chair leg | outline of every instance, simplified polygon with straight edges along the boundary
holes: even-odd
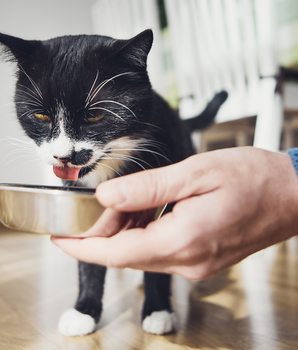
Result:
[[[257,117],[254,141],[254,146],[260,148],[272,151],[279,151],[280,147],[280,139],[282,127],[283,113],[282,102],[280,94],[275,93],[276,83],[276,78],[266,78],[261,81],[261,92],[259,98],[260,109],[259,113]]]

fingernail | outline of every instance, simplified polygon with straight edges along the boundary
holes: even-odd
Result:
[[[99,185],[96,190],[96,196],[101,204],[108,207],[112,207],[119,204],[123,203],[126,199],[127,198],[126,193],[126,188],[122,180],[120,179],[114,179],[105,182]]]
[[[59,243],[59,238],[58,238],[55,236],[51,236],[50,238],[51,242],[57,246],[59,246],[58,241]]]

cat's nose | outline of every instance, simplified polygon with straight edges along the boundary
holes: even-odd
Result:
[[[52,156],[60,162],[64,164],[66,164],[71,161],[71,157],[64,157]]]

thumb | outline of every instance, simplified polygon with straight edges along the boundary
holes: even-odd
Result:
[[[104,182],[97,187],[96,196],[99,201],[102,205],[122,211],[135,211],[153,208],[177,201],[195,194],[199,194],[204,188],[204,181],[200,180],[200,175],[205,175],[206,171],[202,168],[201,163],[197,158],[201,155],[195,155],[181,162],[175,164],[160,168],[148,170],[114,179]]]

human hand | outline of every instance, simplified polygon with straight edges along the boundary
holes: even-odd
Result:
[[[179,163],[162,168],[146,171],[107,181],[98,186],[96,194],[99,201],[104,205],[118,212],[132,212],[156,207],[169,202],[177,202],[171,212],[166,214],[157,221],[152,222],[144,228],[134,228],[121,231],[111,237],[94,237],[79,239],[52,237],[52,241],[66,252],[79,260],[112,267],[127,267],[144,270],[179,274],[190,279],[204,279],[262,249],[291,237],[298,233],[298,180],[289,155],[274,153],[250,147],[219,150],[193,156]]]

